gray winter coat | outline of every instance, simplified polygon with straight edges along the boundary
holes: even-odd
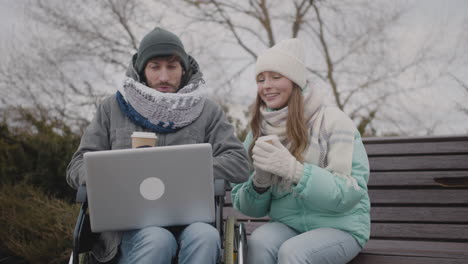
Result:
[[[207,99],[202,112],[198,118],[191,124],[173,133],[163,134],[157,134],[159,146],[201,143],[211,143],[213,152],[214,177],[228,180],[233,183],[238,183],[246,181],[249,175],[249,164],[246,152],[241,142],[235,137],[233,127],[227,120],[220,106]],[[83,170],[83,154],[90,151],[122,149],[131,148],[131,134],[135,131],[149,131],[133,123],[120,109],[114,94],[103,101],[93,119],[83,135],[78,149],[74,155],[67,169],[67,182],[75,189],[85,183],[86,176]],[[121,238],[121,232],[105,232],[100,235],[99,242],[94,245],[92,252],[96,259],[102,262],[110,261],[117,253]]]

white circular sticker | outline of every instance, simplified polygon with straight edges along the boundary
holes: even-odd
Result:
[[[149,177],[142,181],[140,185],[140,192],[143,197],[148,200],[156,200],[158,199],[164,194],[165,190],[165,186],[163,182],[158,178],[153,177]]]

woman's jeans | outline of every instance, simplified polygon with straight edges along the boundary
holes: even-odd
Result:
[[[150,264],[154,264],[159,263],[168,264],[178,255],[178,263],[216,263],[220,254],[220,241],[219,232],[211,225],[204,223],[195,223],[181,229],[153,227],[149,227],[138,230],[128,231],[123,234],[118,261],[119,264],[127,263]]]
[[[359,243],[348,233],[337,229],[329,228],[319,228],[304,233],[300,233],[281,223],[275,222],[271,222],[257,228],[252,234],[248,243],[248,263],[262,264],[260,263],[271,264],[275,263],[284,264],[311,264],[322,263],[337,264],[346,263],[353,259],[361,250]]]

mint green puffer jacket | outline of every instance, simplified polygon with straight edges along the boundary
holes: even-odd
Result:
[[[355,136],[352,163],[352,170],[351,174],[356,180],[360,188],[357,190],[347,184],[346,180],[342,177],[334,176],[331,172],[310,163],[304,163],[304,169],[303,176],[298,184],[289,193],[281,192],[275,187],[270,188],[265,193],[259,194],[254,190],[252,181],[253,171],[247,182],[234,185],[231,194],[234,207],[244,214],[253,217],[262,217],[268,215],[272,221],[283,223],[300,232],[304,232],[319,228],[328,227],[350,232],[362,247],[368,241],[370,234],[370,202],[367,190],[367,184],[369,176],[369,162],[359,132],[356,132]],[[252,136],[250,132],[243,145],[247,150],[252,143]]]

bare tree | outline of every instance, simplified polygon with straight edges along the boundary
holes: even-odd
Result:
[[[141,38],[150,30],[157,26],[162,26],[176,31],[184,40],[187,50],[198,59],[199,54],[214,68],[219,69],[218,64],[209,62],[218,59],[205,50],[202,40],[194,38],[197,34],[185,30],[182,25],[174,25],[174,21],[184,18],[167,8],[166,1],[142,0],[65,1],[57,0],[28,0],[27,11],[31,30],[24,34],[17,34],[27,36],[13,41],[10,49],[16,51],[7,53],[4,60],[0,61],[0,92],[3,96],[2,103],[7,106],[20,104],[49,110],[50,113],[72,121],[82,122],[89,120],[100,101],[109,94],[115,92],[133,55],[137,49]],[[223,89],[215,89],[218,97],[222,97]],[[24,44],[18,47],[18,42]]]
[[[67,2],[55,0],[33,0],[33,4],[30,10],[32,16],[34,20],[43,24],[67,37],[69,49],[75,49],[75,52],[68,52],[71,50],[65,50],[61,57],[67,58],[67,54],[76,57],[80,56],[96,58],[107,64],[115,65],[122,70],[126,69],[128,59],[137,49],[140,36],[148,30],[148,28],[159,23],[162,18],[161,12],[150,12],[152,4],[144,1],[128,0],[115,0],[93,1],[87,0],[75,2]],[[64,47],[67,45],[60,45]]]
[[[43,0],[30,0],[27,10],[31,30],[27,32],[27,38],[18,38],[10,48],[12,50],[0,64],[0,85],[5,105],[21,105],[38,109],[47,109],[50,114],[80,124],[86,124],[98,104],[105,96],[114,91],[124,73],[132,54],[136,51],[140,36],[160,21],[162,12],[154,12],[153,3],[146,1],[146,5],[136,0],[75,1]],[[18,43],[25,43],[19,47]]]
[[[455,102],[457,109],[468,117],[468,104],[466,103],[468,100],[468,79],[465,73],[464,78],[464,79],[458,75],[450,73],[449,76],[452,80],[454,80],[457,85],[461,89],[463,96],[458,100],[460,101]],[[466,43],[468,40],[468,35],[463,35],[465,36],[460,36],[459,43],[461,47],[462,45],[465,49],[464,51],[466,54]],[[468,19],[467,17],[464,21],[463,26],[463,31],[466,32],[468,31]],[[463,68],[468,66],[468,60],[465,60],[465,63],[458,67],[459,68],[463,69]]]
[[[454,58],[455,54],[440,54],[433,51],[434,43],[442,37],[437,32],[422,46],[407,54],[399,54],[394,50],[400,50],[392,34],[408,7],[393,1],[386,3],[367,0],[251,0],[237,1],[215,0],[111,0],[93,1],[29,0],[28,11],[35,34],[21,46],[15,45],[12,52],[0,62],[0,91],[4,105],[20,103],[41,106],[66,119],[83,123],[88,120],[103,97],[114,92],[142,36],[151,29],[159,25],[174,29],[180,35],[190,52],[199,62],[207,80],[209,95],[229,106],[235,94],[246,93],[245,87],[253,86],[252,68],[258,53],[282,39],[290,37],[300,37],[306,44],[309,85],[318,87],[340,108],[353,118],[361,132],[369,134],[379,134],[383,123],[392,123],[395,133],[406,134],[405,127],[401,124],[401,117],[394,114],[395,109],[401,109],[399,97],[419,91],[450,71],[448,66]],[[418,116],[409,112],[404,118],[413,119]],[[435,71],[428,65],[442,65]],[[254,95],[254,88],[250,88],[250,95]],[[252,96],[242,95],[250,101]]]
[[[75,72],[66,70],[54,57],[53,50],[49,48],[48,43],[41,42],[40,38],[35,40],[34,48],[27,46],[5,57],[0,69],[0,84],[3,103],[5,109],[14,106],[22,106],[31,109],[36,109],[39,115],[50,115],[63,120],[67,120],[79,126],[85,125],[87,121],[80,106],[84,105],[96,107],[98,98],[103,95],[91,89],[91,84],[85,80],[81,82],[77,81],[74,77]]]
[[[436,54],[433,49],[436,39],[430,39],[413,54],[405,57],[395,53],[398,45],[392,37],[391,32],[401,19],[408,7],[401,3],[390,2],[386,3],[364,0],[357,1],[309,0],[291,0],[287,1],[271,0],[228,1],[216,0],[202,1],[186,0],[173,1],[173,7],[192,19],[192,23],[206,24],[210,23],[231,34],[231,42],[244,52],[246,63],[229,78],[235,78],[256,60],[258,52],[273,45],[280,39],[291,37],[298,37],[305,41],[307,47],[309,80],[313,86],[325,87],[326,93],[330,95],[334,103],[355,121],[361,133],[374,134],[378,131],[375,120],[390,116],[383,114],[396,96],[424,88],[446,73],[441,71],[427,77],[427,67],[432,63],[450,63],[450,56]],[[419,81],[410,85],[403,84],[399,80],[406,78],[411,74],[420,76]],[[393,117],[392,122],[398,123],[397,117]]]
[[[466,102],[466,100],[468,97],[468,83],[453,75],[451,75],[451,76],[459,86],[464,93],[465,97],[462,99],[465,99],[464,102],[458,101],[460,102],[455,102],[456,105],[458,110],[468,116],[468,106]]]

